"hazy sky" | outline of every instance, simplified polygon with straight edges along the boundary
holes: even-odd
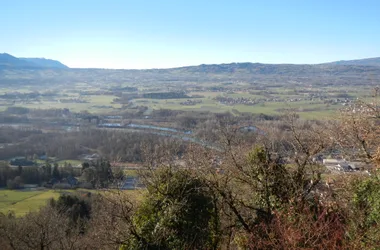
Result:
[[[20,57],[41,57],[57,59],[71,67],[132,68],[160,68],[200,64],[241,62],[284,63],[317,63],[345,59],[353,59],[380,56],[380,0],[356,0],[235,0],[64,0],[0,0],[0,53],[5,52]]]

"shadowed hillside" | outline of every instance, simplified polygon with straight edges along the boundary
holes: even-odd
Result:
[[[44,68],[53,68],[62,69],[66,69],[69,67],[56,60],[41,58],[18,58],[23,60],[34,64]]]
[[[18,58],[6,53],[2,53],[1,55],[0,53],[0,69],[63,69],[68,68],[67,66],[63,64],[58,61],[49,59],[41,58]]]

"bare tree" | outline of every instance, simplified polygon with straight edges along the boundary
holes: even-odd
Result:
[[[367,101],[359,100],[349,107],[341,111],[340,116],[340,121],[334,124],[332,138],[334,138],[334,142],[348,155],[355,159],[362,160],[368,163],[374,162],[376,163],[380,149],[380,93],[379,88],[375,88],[374,93],[371,100]]]
[[[313,199],[316,189],[320,182],[324,168],[313,161],[313,157],[330,146],[324,124],[307,122],[298,120],[296,115],[289,113],[283,119],[281,125],[284,129],[276,129],[272,128],[253,134],[255,138],[254,143],[250,140],[245,140],[244,136],[236,126],[225,124],[219,128],[221,150],[206,149],[196,145],[190,146],[185,165],[205,177],[210,188],[217,196],[222,231],[228,246],[242,231],[246,234],[251,234],[255,229],[255,225],[262,222],[268,224],[273,220],[273,212],[283,206],[287,206],[291,204],[304,204]]]
[[[79,228],[70,224],[69,218],[49,206],[46,206],[38,212],[29,213],[23,217],[19,218],[9,217],[3,216],[1,219],[0,231],[5,243],[9,249],[39,249],[43,250],[52,249],[83,249],[84,245],[80,243],[81,236]]]
[[[140,238],[134,226],[133,218],[136,208],[136,198],[121,190],[107,190],[97,197],[96,201],[94,203],[94,215],[89,224],[89,231],[86,236],[88,243],[92,249],[119,249],[120,246],[128,244],[133,238]]]

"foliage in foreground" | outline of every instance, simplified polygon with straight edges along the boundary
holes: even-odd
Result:
[[[219,140],[224,149],[218,152],[198,147],[190,147],[183,159],[186,167],[175,163],[180,147],[171,146],[165,150],[153,144],[147,151],[146,163],[148,170],[139,174],[147,189],[142,199],[134,199],[125,192],[118,190],[111,190],[92,197],[79,197],[63,196],[56,202],[52,202],[40,211],[28,214],[20,219],[8,214],[0,216],[0,249],[7,249],[284,249],[380,249],[380,171],[372,171],[371,175],[354,178],[342,174],[333,185],[325,184],[322,175],[325,170],[311,158],[325,150],[329,150],[336,141],[329,141],[330,135],[325,133],[326,129],[313,123],[300,123],[290,116],[284,129],[275,131],[272,135],[257,136],[254,147],[240,142],[238,137],[223,129],[220,133],[224,136]],[[378,164],[378,133],[374,133],[378,120],[371,114],[362,126],[367,126],[373,132],[365,134],[353,128],[345,142],[351,146],[356,140],[359,156],[374,164]]]

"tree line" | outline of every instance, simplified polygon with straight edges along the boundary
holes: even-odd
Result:
[[[124,177],[124,172],[119,168],[112,168],[109,161],[100,159],[102,160],[87,162],[83,162],[81,168],[74,168],[70,163],[66,163],[62,166],[60,166],[56,163],[52,164],[48,162],[39,166],[32,166],[24,167],[20,166],[16,167],[10,167],[4,162],[0,164],[0,188],[17,189],[22,189],[24,184],[34,184],[42,187],[64,189],[74,189],[79,187],[88,189],[99,188],[106,188],[118,181],[123,181]]]
[[[91,153],[97,153],[110,160],[119,159],[124,161],[135,162],[141,161],[141,151],[140,147],[141,143],[147,141],[156,142],[161,140],[159,136],[135,132],[92,129],[84,129],[77,132],[43,132],[35,130],[27,130],[16,137],[11,137],[9,133],[17,134],[17,129],[9,128],[0,130],[0,138],[4,138],[3,140],[9,144],[0,150],[0,160],[6,160],[18,156],[47,155],[57,157],[60,159],[78,159],[81,155]]]

